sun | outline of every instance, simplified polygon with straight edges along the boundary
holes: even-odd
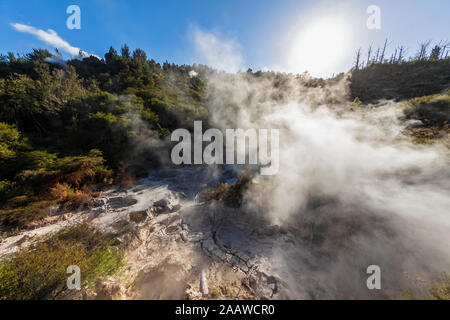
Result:
[[[335,72],[344,71],[338,69],[343,60],[348,57],[350,45],[349,40],[349,29],[346,22],[335,19],[324,19],[316,20],[302,28],[298,34],[298,36],[293,38],[291,45],[292,45],[288,59],[291,70],[295,72],[302,72],[307,71],[315,76],[328,76]]]

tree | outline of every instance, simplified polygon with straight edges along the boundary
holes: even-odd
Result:
[[[133,51],[133,59],[134,59],[139,62],[143,64],[144,63],[147,61],[147,56],[144,50],[143,50],[139,48]]]
[[[33,49],[33,52],[31,53],[26,54],[26,58],[31,61],[44,61],[48,58],[52,56],[52,54],[46,49]]]
[[[111,64],[113,61],[117,60],[119,56],[118,55],[117,51],[111,46],[108,53],[105,54],[105,60],[107,64]]]
[[[416,55],[416,59],[420,61],[426,60],[427,56],[427,51],[429,44],[430,46],[431,41],[427,41],[429,42],[424,42],[420,43],[420,46],[418,51]]]
[[[366,66],[368,66],[369,65],[371,61],[372,49],[372,45],[370,45],[368,49],[367,57],[367,61]]]
[[[355,64],[354,68],[356,69],[354,70],[358,70],[360,65],[361,53],[361,48],[359,48],[356,53]]]
[[[403,61],[404,56],[405,52],[405,50],[404,46],[400,46],[399,49],[399,54],[397,59],[397,63],[402,63]]]
[[[131,55],[130,51],[129,46],[128,48],[127,44],[123,44],[125,45],[121,48],[121,56],[124,58],[130,58],[130,53]]]
[[[378,62],[383,63],[384,61],[385,56],[387,45],[388,47],[388,39],[386,39],[382,50],[381,51],[380,61]]]
[[[438,45],[436,45],[432,50],[430,55],[429,60],[434,61],[438,60],[440,56],[441,52],[441,47]]]

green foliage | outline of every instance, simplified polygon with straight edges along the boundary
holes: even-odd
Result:
[[[14,182],[7,180],[1,180],[0,183],[0,203],[3,202],[12,197],[15,196],[14,189],[15,191],[16,186]]]
[[[116,248],[111,245],[112,236],[97,230],[85,224],[81,224],[61,231],[49,238],[17,252],[11,257],[0,262],[0,300],[19,299],[56,299],[66,290],[66,282],[68,275],[65,270],[71,265],[76,265],[80,268],[83,285],[93,284],[117,273],[123,265],[123,254]]]
[[[218,288],[216,289],[212,292],[211,297],[214,299],[219,299],[221,296],[222,295],[220,289]]]
[[[405,117],[408,119],[414,119],[422,121],[423,124],[428,127],[434,126],[437,127],[443,127],[446,123],[450,123],[450,90],[442,94],[439,94],[421,97],[408,100],[407,105],[404,111]]]
[[[13,125],[9,125],[5,123],[0,123],[0,143],[9,144],[14,143],[18,140],[20,135],[17,129]]]
[[[31,53],[26,54],[26,58],[31,61],[37,61],[35,60],[42,62],[47,61],[45,60],[53,56],[52,55],[47,49],[33,49],[33,52]]]
[[[430,287],[429,291],[432,298],[432,299],[441,300],[450,300],[450,274],[447,273],[442,276],[440,281],[437,283],[431,286]]]
[[[10,209],[0,210],[0,222],[6,225],[11,226],[22,226],[32,221],[41,219],[47,217],[51,206],[56,205],[57,201],[49,201],[45,200],[43,201],[39,201],[28,203],[24,205],[19,205]]]
[[[83,195],[73,191],[97,185],[111,184],[113,172],[105,166],[101,151],[97,150],[91,150],[88,155],[59,157],[55,154],[39,150],[22,153],[23,169],[16,175],[16,181],[2,180],[0,184],[0,199],[4,204],[4,208],[0,210],[0,222],[8,226],[25,226],[32,221],[44,218],[48,215],[49,207],[65,201],[78,202],[83,200]],[[54,192],[60,186],[65,186],[63,191]]]
[[[14,149],[17,145],[19,140],[20,135],[19,131],[15,127],[15,126],[0,122],[0,164],[2,164],[2,161],[6,160],[15,156],[15,152]]]
[[[97,183],[102,184],[108,183],[111,176],[112,172],[103,166],[104,160],[99,150],[91,150],[89,154],[85,156],[71,156],[59,158],[54,154],[50,154],[43,151],[35,151],[25,154],[27,157],[29,169],[22,171],[18,176],[19,180],[34,187],[37,192],[44,187],[56,185],[58,183],[66,183],[74,187],[81,187],[87,184],[93,184]]]
[[[47,63],[38,63],[33,70],[37,75],[37,79],[33,79],[29,74],[11,74],[0,83],[0,120],[3,121],[16,124],[20,130],[34,132],[40,135],[44,134],[51,129],[51,125],[57,115],[61,112],[62,108],[82,98],[86,92],[80,79],[79,80],[74,68],[68,65],[63,69],[51,69]]]
[[[125,44],[119,54],[112,46],[102,61],[94,56],[69,61],[65,66],[50,63],[51,58],[58,58],[45,50],[35,49],[30,53],[22,56],[10,53],[0,56],[0,202],[3,217],[21,217],[2,220],[21,224],[32,219],[34,209],[37,217],[46,216],[41,208],[42,201],[59,201],[81,199],[89,194],[89,190],[111,182],[114,177],[119,183],[131,181],[147,169],[158,166],[160,154],[167,151],[160,149],[157,139],[165,138],[170,131],[180,127],[191,128],[194,120],[208,121],[210,114],[204,103],[210,98],[205,93],[206,79],[216,71],[203,65],[181,66],[165,62],[161,64],[149,59],[142,49],[132,50]],[[386,98],[404,99],[440,92],[449,85],[449,59],[435,58],[443,53],[435,49],[428,58],[404,63],[398,58],[395,63],[374,63],[352,73],[351,87],[355,105]],[[306,75],[297,77],[271,72],[254,72],[250,70],[244,76],[250,81],[257,81],[263,77],[272,81],[279,93],[273,95],[273,100],[280,101],[291,91],[292,79],[296,79],[306,86],[317,87],[327,83],[322,79],[312,79]],[[416,107],[409,117],[427,120],[433,125],[448,117],[440,102],[434,101],[432,106]],[[240,185],[222,186],[222,191],[215,196],[231,204],[240,204]],[[102,152],[95,155],[89,152],[94,149]],[[229,104],[230,111],[238,106]],[[329,81],[342,79],[341,75]]]
[[[411,289],[403,290],[400,294],[399,299],[404,300],[450,300],[450,273],[443,273],[437,281],[428,285],[427,286],[420,295],[414,294]]]
[[[236,182],[230,185],[226,183],[221,183],[217,189],[208,189],[203,192],[202,196],[203,200],[208,201],[214,200],[221,201],[226,205],[233,208],[239,208],[242,204],[243,198],[245,191],[249,188],[252,183],[252,178],[251,174],[246,170],[239,178]]]
[[[436,94],[448,88],[450,83],[450,59],[441,59],[437,60],[421,60],[402,63],[384,63],[372,64],[362,69],[352,71],[350,88],[352,99],[359,97],[363,103],[371,103],[383,99],[391,99],[400,100],[409,99],[422,96]]]

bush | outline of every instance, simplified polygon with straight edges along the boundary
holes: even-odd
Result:
[[[16,203],[19,205],[15,208],[7,209],[0,210],[0,223],[10,226],[18,226],[22,227],[33,221],[42,219],[48,216],[49,210],[50,212],[50,207],[56,205],[58,201],[48,201],[46,200],[34,202],[29,203],[27,198],[24,202],[20,201]]]
[[[444,274],[441,279],[440,282],[430,287],[429,291],[432,298],[438,300],[450,300],[450,274]]]
[[[36,150],[31,152],[26,152],[23,160],[25,169],[16,176],[17,181],[0,180],[0,201],[5,205],[0,211],[0,222],[10,226],[17,226],[22,227],[33,221],[45,218],[49,211],[48,207],[63,204],[64,209],[78,209],[87,203],[90,197],[90,191],[94,188],[112,183],[113,171],[104,166],[104,160],[100,151],[92,149],[87,156],[69,156],[60,158],[56,155],[43,151]]]
[[[123,265],[123,255],[118,249],[111,246],[111,235],[104,233],[86,225],[82,224],[61,231],[46,240],[21,250],[0,263],[0,300],[19,299],[55,299],[65,292],[66,281],[69,276],[66,272],[68,266],[76,265],[80,268],[83,286],[91,285],[117,273]]]
[[[219,201],[223,201],[225,205],[230,207],[237,208],[242,205],[243,197],[246,190],[248,189],[252,182],[252,178],[251,174],[247,171],[245,171],[234,184],[229,185],[226,183],[221,183],[217,189],[208,189],[203,192],[202,199],[206,201],[216,200]]]
[[[20,135],[19,131],[14,127],[16,126],[9,125],[5,123],[0,122],[0,163],[5,160],[11,158],[15,155],[14,147],[17,145]]]
[[[420,120],[425,126],[430,127],[434,126],[437,127],[443,127],[446,123],[450,123],[450,90],[443,94],[439,94],[421,97],[412,99],[407,102],[407,106],[404,111],[405,117],[408,119],[413,119]]]
[[[15,193],[14,194],[15,187],[15,183],[11,181],[7,180],[3,180],[1,181],[0,182],[0,203],[2,203],[13,196]]]
[[[352,71],[350,87],[351,93],[351,99],[358,97],[364,103],[371,103],[385,99],[387,100],[394,99],[398,101],[427,95],[436,94],[448,88],[450,84],[450,59],[442,59],[435,61],[412,61],[405,63],[394,64],[390,63],[382,63],[372,64],[362,69]]]

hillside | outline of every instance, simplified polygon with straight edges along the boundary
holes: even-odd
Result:
[[[437,298],[448,298],[448,283],[434,284],[448,266],[446,223],[435,220],[430,214],[442,215],[448,211],[448,168],[450,105],[450,58],[375,64],[327,80],[286,73],[251,71],[229,74],[201,65],[178,65],[154,62],[140,48],[132,51],[125,45],[119,54],[112,47],[102,60],[92,57],[59,62],[49,51],[36,49],[24,56],[0,55],[0,259],[0,299],[87,298],[242,298],[393,298],[409,287],[410,281],[401,277],[406,270],[424,276],[431,284],[431,290],[412,290],[411,294]],[[174,167],[169,158],[171,146],[170,135],[177,127],[192,130],[194,120],[203,120],[205,128],[283,128],[280,145],[282,166],[277,177],[261,178],[255,169],[229,166]],[[365,292],[365,275],[359,268],[370,264],[373,259],[393,272],[387,277],[391,285],[386,293]],[[80,265],[87,273],[82,292],[74,295],[63,288],[66,264]],[[206,293],[197,282],[204,272],[212,288]],[[443,244],[435,247],[435,239],[426,232],[432,229]],[[349,267],[348,278],[337,273]],[[409,254],[416,247],[421,249],[417,256]],[[56,265],[46,266],[47,261],[57,261]],[[429,258],[433,260],[433,265],[423,264]],[[428,228],[416,229],[421,222]],[[53,268],[49,276],[46,267]],[[152,291],[155,282],[159,289]]]

